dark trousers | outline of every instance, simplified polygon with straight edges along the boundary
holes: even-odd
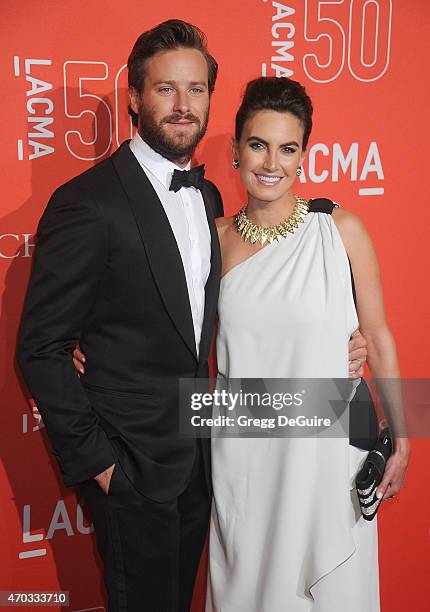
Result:
[[[81,494],[88,508],[94,523],[98,550],[104,565],[104,577],[109,599],[108,612],[190,612],[194,583],[209,521],[210,499],[204,473],[200,449],[197,443],[196,458],[188,486],[180,496],[166,503],[154,502],[138,493],[117,462],[114,469],[108,494],[104,494],[95,480],[86,481],[80,487]]]

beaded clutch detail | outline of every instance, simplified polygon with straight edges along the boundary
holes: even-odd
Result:
[[[356,487],[361,510],[364,519],[369,521],[374,518],[382,500],[376,497],[376,491],[383,478],[386,463],[392,452],[392,443],[390,431],[387,427],[381,433],[374,447],[369,453],[361,469],[356,478]]]

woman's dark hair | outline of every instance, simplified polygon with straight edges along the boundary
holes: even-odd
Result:
[[[143,89],[145,74],[145,62],[159,52],[181,48],[189,48],[201,51],[206,60],[208,67],[208,84],[209,96],[213,93],[217,76],[218,64],[208,51],[206,36],[200,29],[193,25],[180,20],[168,20],[141,34],[135,43],[128,60],[128,85],[141,93]],[[129,106],[128,110],[134,126],[138,125],[138,116]]]
[[[257,111],[268,110],[291,113],[301,121],[304,129],[302,149],[306,150],[312,127],[312,116],[313,110],[312,103],[303,86],[296,81],[285,77],[261,77],[251,81],[247,84],[241,105],[236,115],[235,132],[236,141],[240,140],[245,122]]]

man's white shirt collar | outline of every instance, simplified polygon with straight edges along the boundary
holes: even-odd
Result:
[[[129,145],[132,151],[141,165],[145,168],[152,174],[169,190],[172,177],[174,170],[190,170],[190,161],[185,168],[181,168],[152,149],[141,137],[137,131]]]

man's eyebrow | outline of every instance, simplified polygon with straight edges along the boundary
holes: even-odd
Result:
[[[173,80],[161,80],[154,83],[152,84],[155,86],[163,84],[172,85],[178,84],[177,83],[177,81]],[[193,86],[199,85],[200,86],[207,87],[207,83],[202,81],[190,81],[188,85]]]
[[[249,142],[253,140],[255,141],[256,140],[260,142],[265,145],[269,145],[269,143],[263,139],[257,136],[250,136],[247,140],[246,142]],[[291,146],[293,145],[299,147],[299,144],[295,141],[289,141],[291,142],[284,143],[280,145],[281,147],[286,146]]]

